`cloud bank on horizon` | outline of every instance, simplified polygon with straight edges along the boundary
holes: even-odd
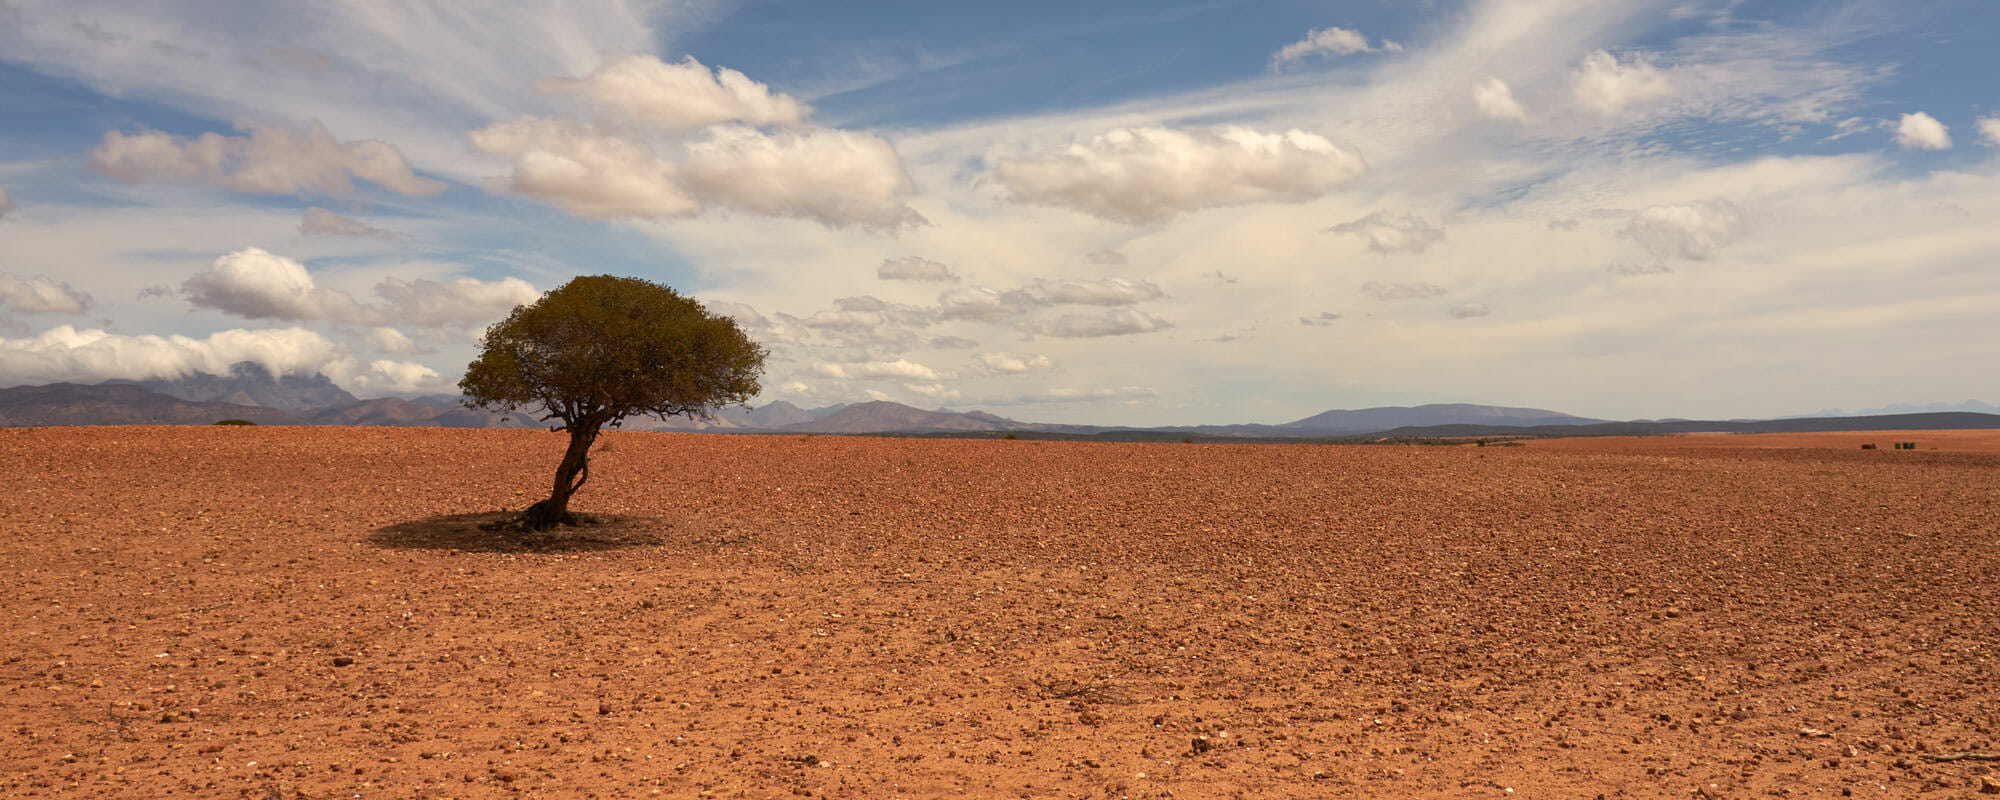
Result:
[[[772,351],[763,398],[810,406],[875,398],[1063,422],[1139,424],[1288,421],[1330,408],[1457,401],[1544,407],[1601,418],[1779,416],[1809,409],[1993,398],[2000,351],[2000,99],[1980,76],[2000,68],[2000,10],[1975,4],[1800,0],[1751,6],[1725,0],[1452,0],[1431,4],[1056,4],[871,17],[866,36],[843,37],[825,4],[592,0],[515,3],[504,15],[450,0],[401,5],[335,0],[307,15],[278,3],[0,0],[0,97],[23,123],[0,131],[0,384],[168,377],[252,360],[277,373],[321,373],[360,395],[451,392],[484,327],[575,274],[610,272],[666,282],[733,316]]]

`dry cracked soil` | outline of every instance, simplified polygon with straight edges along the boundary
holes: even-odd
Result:
[[[1503,447],[1153,444],[609,433],[575,506],[608,521],[537,538],[481,529],[545,492],[563,437],[545,432],[329,428],[132,428],[0,429],[9,486],[0,507],[0,796],[12,798],[768,798],[1516,798],[1981,797],[2000,790],[1995,648],[2000,645],[2000,436],[1972,432],[1562,440]]]

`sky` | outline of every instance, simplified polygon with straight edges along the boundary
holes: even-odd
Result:
[[[813,407],[878,399],[1046,422],[1128,425],[1287,422],[1330,409],[1449,402],[1535,407],[1600,418],[1740,418],[2000,398],[2000,4],[1969,0],[1541,0],[914,3],[554,0],[494,4],[428,0],[0,0],[0,386],[169,377],[253,360],[280,374],[322,374],[361,397],[452,393],[486,326],[578,274],[621,274],[664,283],[735,320],[770,352],[758,399]]]

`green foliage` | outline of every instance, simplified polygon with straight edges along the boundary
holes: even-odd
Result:
[[[636,416],[708,418],[716,408],[745,402],[759,392],[758,378],[767,352],[747,337],[730,317],[709,314],[701,304],[653,281],[607,276],[581,276],[516,310],[484,333],[481,352],[460,382],[468,406],[501,411],[540,410],[544,421],[561,420],[552,430],[594,430]]]
[[[232,418],[218,421],[212,424],[219,426],[253,426],[257,424],[252,421]]]

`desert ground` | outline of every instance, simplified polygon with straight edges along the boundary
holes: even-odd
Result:
[[[1973,797],[1999,789],[2000,670],[2000,438],[1950,432],[1573,440],[1507,447],[1152,444],[610,433],[575,506],[611,522],[530,540],[478,527],[544,494],[564,439],[548,432],[329,428],[105,428],[0,429],[9,486],[0,507],[0,796],[12,798],[820,797],[831,798],[1524,798]]]

